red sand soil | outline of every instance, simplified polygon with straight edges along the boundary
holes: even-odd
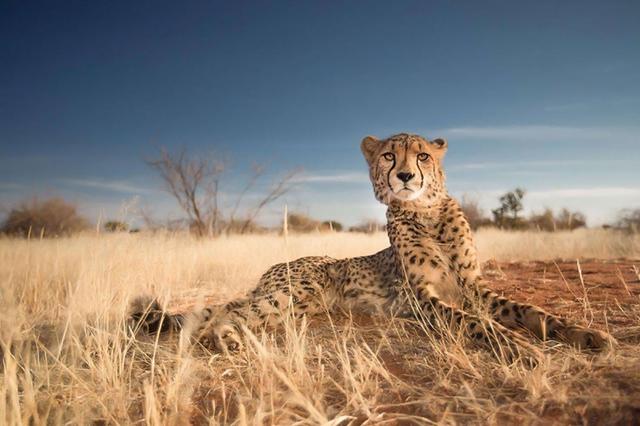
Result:
[[[595,324],[598,328],[615,330],[616,327],[632,325],[636,325],[637,311],[640,307],[640,260],[628,260],[624,259],[608,260],[585,259],[576,261],[557,260],[553,261],[511,262],[486,262],[483,266],[483,274],[489,287],[509,298],[540,306],[549,311],[573,319]],[[636,311],[636,316],[631,315],[631,311]]]
[[[584,259],[579,261],[560,260],[554,261],[504,262],[488,261],[483,266],[483,274],[486,285],[507,297],[523,302],[537,305],[550,312],[599,329],[611,331],[619,341],[634,344],[640,343],[640,328],[638,322],[640,311],[640,260],[617,259],[613,260]],[[610,406],[591,405],[574,399],[562,404],[556,402],[547,404],[537,415],[539,424],[600,424],[604,423],[633,424],[640,416],[640,405],[627,403]],[[415,373],[405,371],[405,361],[391,354],[381,353],[382,363],[397,377],[409,378]],[[629,394],[637,393],[637,385],[627,382],[623,371],[619,379],[612,379],[608,386],[617,386],[621,389],[629,388]],[[509,415],[510,409],[507,405],[496,414],[499,423],[513,424],[514,420]],[[212,396],[203,384],[202,391],[202,412],[207,412]],[[236,417],[233,404],[228,407],[230,418]],[[420,409],[414,406],[405,408],[411,414]],[[221,303],[225,301],[208,298],[208,303]],[[389,394],[390,401],[403,399]],[[185,310],[189,303],[181,305],[177,310]],[[198,417],[196,413],[192,419],[198,424]],[[371,323],[364,319],[363,324]],[[357,325],[358,319],[354,318]]]

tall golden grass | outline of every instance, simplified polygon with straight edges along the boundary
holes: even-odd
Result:
[[[274,334],[249,335],[247,349],[235,355],[211,354],[176,337],[132,338],[124,320],[128,302],[139,294],[155,294],[172,309],[202,300],[226,301],[248,290],[271,264],[307,255],[354,256],[372,253],[387,246],[386,235],[326,233],[288,236],[264,235],[198,240],[185,235],[134,234],[86,235],[50,240],[0,239],[0,341],[3,369],[0,381],[0,423],[11,425],[32,424],[135,424],[395,424],[539,422],[543,419],[566,422],[606,415],[601,421],[628,421],[633,402],[640,394],[640,352],[636,343],[623,345],[616,351],[592,357],[561,346],[547,348],[544,361],[534,369],[505,363],[451,335],[435,336],[411,321],[378,317],[324,316],[306,323],[290,323]],[[481,230],[476,240],[483,259],[518,260],[589,257],[605,258],[640,257],[640,238],[609,231],[586,230],[554,234]],[[640,311],[628,312],[634,322],[640,325]]]

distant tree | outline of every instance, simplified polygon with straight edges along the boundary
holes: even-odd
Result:
[[[514,190],[506,193],[499,198],[500,205],[501,206],[491,211],[494,217],[494,222],[499,228],[515,229],[522,228],[526,226],[523,220],[519,217],[519,212],[523,211],[523,205],[522,201],[526,191],[520,188]]]
[[[129,229],[129,225],[126,223],[121,221],[113,220],[109,220],[111,221],[107,221],[104,225],[104,229],[108,232],[127,232]]]
[[[522,201],[526,192],[522,188],[517,188],[513,191],[511,191],[503,195],[499,200],[501,204],[505,208],[505,212],[512,214],[512,218],[514,222],[518,220],[518,216],[519,212],[523,210],[523,205]]]
[[[621,229],[627,230],[636,233],[640,230],[640,207],[635,209],[624,209],[619,212],[617,222],[615,223],[615,227]]]
[[[75,206],[67,202],[61,198],[51,198],[41,201],[35,199],[25,202],[14,208],[9,212],[8,216],[0,228],[0,232],[10,235],[25,237],[29,236],[34,237],[56,237],[69,235],[88,228],[89,226],[87,220],[79,215]]]
[[[492,225],[491,220],[487,217],[486,217],[484,212],[479,205],[478,201],[464,194],[460,203],[460,206],[471,228],[475,230],[482,226],[487,226]]]
[[[505,220],[505,208],[502,206],[499,207],[491,211],[493,216],[493,222],[497,227],[502,229],[506,227]]]

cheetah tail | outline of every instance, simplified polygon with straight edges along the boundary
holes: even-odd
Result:
[[[165,333],[175,331],[179,332],[183,328],[184,322],[184,315],[174,314],[170,314],[163,310],[157,299],[149,296],[141,296],[134,299],[129,305],[127,324],[130,330],[135,334],[144,334]]]

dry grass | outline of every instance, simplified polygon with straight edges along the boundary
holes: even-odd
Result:
[[[178,301],[205,296],[222,302],[250,288],[264,270],[273,263],[315,253],[341,257],[372,253],[386,245],[385,235],[325,234],[283,237],[264,235],[200,241],[185,237],[133,235],[121,234],[50,240],[0,239],[0,336],[4,371],[0,379],[0,424],[74,423],[220,424],[324,424],[543,423],[551,420],[565,423],[626,422],[638,415],[640,390],[640,352],[637,341],[640,310],[628,310],[629,326],[612,331],[622,342],[616,351],[595,357],[578,353],[566,347],[547,347],[545,361],[534,369],[505,364],[451,336],[436,337],[422,331],[416,323],[382,318],[340,316],[319,318],[310,324],[290,324],[274,335],[251,336],[247,350],[237,355],[208,354],[174,338],[132,340],[122,320],[129,299],[141,293],[155,293],[172,306]],[[484,259],[513,260],[564,257],[640,257],[640,239],[609,232],[585,231],[557,235],[480,231],[477,242]]]
[[[493,259],[501,261],[518,261],[586,258],[605,259],[628,258],[640,258],[640,234],[621,231],[598,229],[578,229],[573,231],[545,232],[519,231],[502,231],[491,228],[482,228],[476,234],[477,247],[482,261]]]

